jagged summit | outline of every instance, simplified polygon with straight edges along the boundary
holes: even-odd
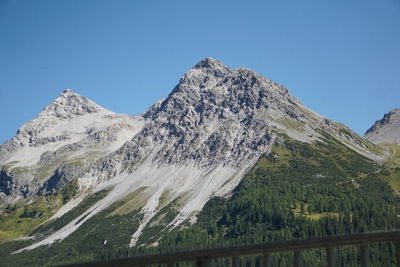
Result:
[[[194,69],[209,68],[227,68],[221,61],[214,59],[210,57],[207,57],[199,62],[193,67]]]
[[[216,83],[215,82],[222,77],[225,77],[233,72],[232,70],[219,61],[211,58],[205,58],[199,62],[191,69],[183,75],[177,87],[191,87],[191,89],[201,89],[205,88],[206,89],[210,87],[215,87]]]
[[[70,88],[65,89],[62,93],[63,94],[75,94],[75,92]]]
[[[201,98],[219,98],[223,95],[228,94],[227,97],[232,98],[232,96],[228,91],[235,91],[235,99],[248,103],[252,102],[244,101],[240,98],[249,94],[257,94],[258,91],[262,91],[266,94],[270,94],[274,99],[275,97],[285,99],[288,95],[288,90],[282,86],[267,79],[249,68],[241,67],[234,69],[228,67],[218,60],[210,58],[206,58],[199,62],[191,69],[182,76],[178,85],[176,86],[167,99],[175,97],[177,93],[180,94],[186,98],[194,98],[198,96],[198,94],[206,94]],[[250,90],[254,92],[245,92]],[[253,96],[256,98],[260,96]]]
[[[332,131],[339,126],[306,109],[295,97],[291,96],[286,88],[265,78],[253,71],[247,68],[230,69],[217,60],[210,58],[206,58],[198,63],[185,74],[169,96],[159,105],[154,106],[146,116],[151,118],[138,135],[119,150],[115,158],[128,154],[131,161],[120,163],[128,168],[136,168],[135,164],[148,157],[149,151],[154,151],[151,155],[151,160],[157,162],[183,164],[190,161],[200,166],[208,166],[220,164],[231,164],[235,166],[245,166],[264,151],[268,150],[275,137],[276,128],[294,138],[304,141],[311,141],[320,135],[314,130],[318,128]],[[122,159],[115,159],[115,162],[125,161]]]
[[[400,144],[400,108],[397,108],[384,115],[382,119],[375,122],[375,123],[371,128],[366,131],[365,136],[366,139],[374,143],[385,143],[383,142],[389,143]]]
[[[39,114],[39,118],[55,117],[62,120],[65,119],[70,119],[76,116],[80,116],[85,114],[94,113],[106,110],[89,99],[83,96],[76,93],[68,88],[50,104]]]

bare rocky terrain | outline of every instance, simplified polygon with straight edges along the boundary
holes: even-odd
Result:
[[[382,119],[375,122],[375,123],[371,128],[366,131],[365,136],[366,139],[374,143],[385,143],[400,144],[400,109],[395,109],[384,115]]]

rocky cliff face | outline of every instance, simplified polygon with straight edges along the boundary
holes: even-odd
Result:
[[[366,139],[374,143],[387,143],[400,144],[400,109],[395,109],[384,115],[382,119],[375,122],[375,123],[371,128],[366,131],[365,136]]]
[[[230,69],[217,60],[206,58],[198,63],[182,77],[179,83],[165,100],[158,102],[141,116],[118,115],[102,108],[85,98],[67,90],[40,114],[38,118],[24,125],[15,137],[0,148],[2,170],[0,180],[0,189],[4,198],[26,197],[33,193],[43,194],[57,190],[73,179],[78,179],[80,186],[87,189],[81,194],[89,194],[104,189],[109,189],[109,194],[58,231],[28,248],[51,243],[66,237],[91,217],[123,198],[128,200],[124,205],[124,211],[140,208],[142,215],[139,228],[133,233],[130,245],[134,246],[151,219],[165,207],[173,205],[178,215],[166,226],[169,230],[183,223],[196,221],[196,215],[211,197],[228,195],[262,153],[268,152],[272,144],[283,135],[305,142],[321,140],[325,132],[350,147],[371,158],[378,159],[381,157],[370,150],[370,144],[344,126],[323,117],[306,108],[283,87],[246,68]],[[52,219],[56,219],[80,202],[75,202],[54,215]],[[39,178],[39,174],[44,172],[43,167],[47,172]]]
[[[234,166],[240,168],[258,157],[261,153],[266,152],[278,133],[284,133],[297,140],[312,142],[320,137],[320,130],[329,132],[354,149],[371,157],[376,157],[369,152],[367,147],[358,136],[342,125],[322,117],[305,107],[282,86],[267,79],[247,68],[230,69],[217,60],[207,58],[197,64],[182,77],[179,83],[165,100],[155,105],[145,113],[148,121],[137,135],[105,160],[111,176],[122,170],[126,171],[133,170],[146,159],[155,164],[181,164],[193,163],[197,166],[210,166],[220,164]]]

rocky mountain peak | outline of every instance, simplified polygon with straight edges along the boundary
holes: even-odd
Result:
[[[262,151],[266,150],[271,141],[271,132],[272,126],[267,117],[271,116],[278,120],[282,117],[288,116],[298,118],[302,113],[299,102],[289,94],[286,88],[263,77],[250,69],[245,68],[231,69],[214,59],[206,58],[198,63],[183,76],[179,83],[167,98],[148,113],[146,117],[151,116],[151,122],[145,125],[140,135],[136,136],[131,142],[121,149],[120,154],[128,153],[136,161],[149,151],[156,149],[154,160],[158,162],[179,163],[190,161],[195,161],[201,165],[218,164],[222,162],[234,162],[234,164],[248,163]]]
[[[196,69],[212,69],[223,68],[227,68],[221,61],[208,57],[207,57],[196,64],[193,68]]]
[[[77,94],[70,88],[65,89],[62,93],[62,95],[73,94]]]
[[[37,163],[44,152],[50,151],[54,151],[68,144],[72,144],[84,139],[87,135],[87,132],[95,132],[106,127],[113,122],[114,117],[118,120],[116,114],[108,110],[103,108],[87,98],[74,92],[70,89],[65,89],[57,98],[41,111],[41,113],[34,119],[29,121],[22,125],[15,136],[0,147],[0,162],[9,161],[15,158],[20,164],[33,164]]]
[[[99,112],[106,110],[92,101],[85,97],[76,93],[70,89],[66,89],[60,95],[39,114],[39,118],[43,118],[54,117],[62,120],[69,119],[86,114]]]
[[[365,132],[365,138],[370,141],[376,143],[381,143],[385,142],[390,143],[400,144],[400,108],[397,108],[384,115],[384,117],[380,120],[376,121],[372,127]]]
[[[201,61],[197,63],[194,67],[184,74],[179,83],[172,93],[179,91],[190,89],[190,91],[197,90],[202,90],[206,89],[215,88],[217,82],[221,79],[232,73],[232,70],[219,61],[211,58],[206,58]]]

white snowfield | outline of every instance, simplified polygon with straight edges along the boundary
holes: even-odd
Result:
[[[38,242],[14,252],[15,253],[33,249],[39,246],[51,244],[56,241],[64,239],[76,230],[86,221],[93,216],[129,194],[144,188],[146,188],[138,194],[134,200],[141,201],[145,200],[145,204],[142,209],[144,216],[137,230],[132,236],[130,244],[131,246],[135,245],[143,230],[152,217],[165,206],[178,199],[178,205],[182,207],[177,217],[170,223],[171,229],[177,226],[198,213],[212,196],[225,196],[235,188],[247,170],[255,162],[251,162],[244,168],[236,169],[232,167],[219,165],[206,168],[198,168],[193,162],[185,165],[157,166],[150,162],[146,162],[132,173],[128,174],[120,174],[107,182],[98,186],[94,192],[111,187],[111,189],[107,196],[100,200],[81,215],[76,218],[64,227],[46,238]],[[80,199],[71,201],[74,205],[66,205],[64,209],[55,214],[52,218],[57,218],[80,203]],[[165,196],[161,204],[160,200],[161,194]]]

